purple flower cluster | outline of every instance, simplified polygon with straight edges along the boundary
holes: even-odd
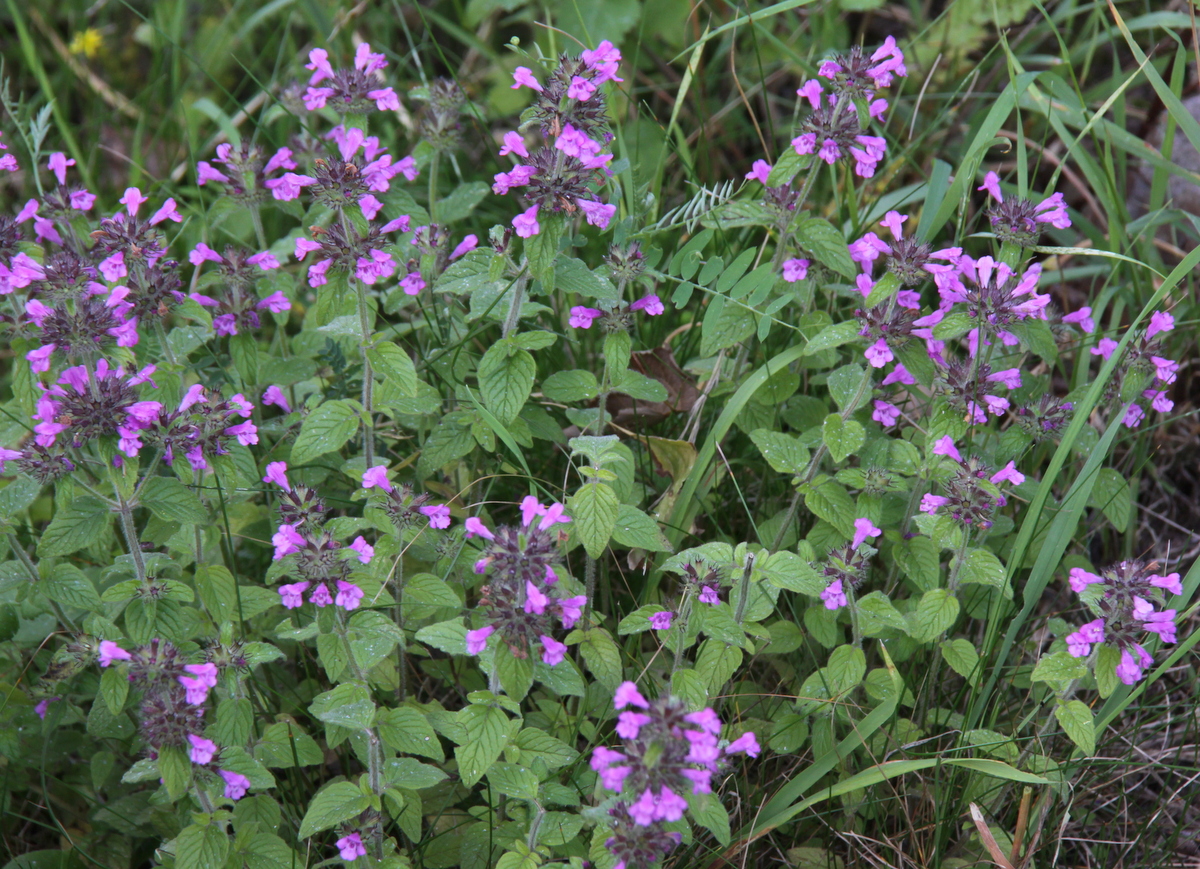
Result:
[[[1015,197],[1005,198],[1001,190],[998,174],[990,170],[985,176],[984,183],[977,189],[987,191],[995,202],[988,210],[988,217],[997,237],[1003,242],[1014,243],[1024,247],[1036,245],[1041,229],[1039,224],[1047,224],[1059,229],[1069,228],[1072,224],[1068,214],[1063,194],[1055,193],[1035,205],[1031,201]]]
[[[151,747],[150,757],[155,759],[163,748],[177,748],[187,750],[190,760],[198,766],[212,769],[219,754],[218,744],[203,736],[205,707],[209,691],[218,685],[220,668],[214,663],[188,664],[177,648],[166,640],[155,639],[131,652],[110,640],[99,641],[96,660],[104,669],[119,661],[128,664],[127,680],[143,691],[140,724],[142,735]],[[214,769],[225,783],[224,796],[235,801],[245,795],[252,783],[242,774],[222,769]]]
[[[1165,413],[1173,409],[1174,403],[1168,396],[1167,388],[1176,381],[1179,363],[1161,356],[1158,335],[1174,329],[1174,316],[1164,311],[1157,311],[1151,314],[1150,323],[1143,335],[1129,345],[1106,389],[1105,399],[1120,408],[1125,426],[1138,427],[1147,414],[1142,405],[1148,402],[1151,409]],[[1120,342],[1104,336],[1089,352],[1108,361]],[[1090,319],[1090,309],[1086,309],[1089,316],[1078,320],[1081,325],[1095,325]]]
[[[324,529],[326,508],[314,489],[291,483],[286,475],[287,467],[285,462],[268,463],[263,482],[274,483],[282,489],[279,507],[282,521],[271,539],[275,549],[273,560],[278,561],[289,558],[289,565],[300,578],[298,582],[281,585],[278,589],[283,607],[293,609],[302,606],[304,593],[309,591],[308,602],[319,608],[333,604],[347,611],[357,609],[364,595],[363,590],[350,579],[353,560],[366,565],[374,558],[374,548],[360,535],[345,548]]]
[[[151,377],[156,367],[149,366],[128,377],[123,368],[112,369],[102,357],[94,366],[80,365],[65,369],[54,384],[44,390],[34,415],[35,444],[44,449],[58,445],[60,436],[68,440],[71,447],[78,448],[98,437],[115,434],[119,437],[119,448],[129,457],[136,456],[143,445],[140,438],[159,423],[163,408],[161,402],[141,400],[137,386],[144,383],[155,385]]]
[[[1184,593],[1178,572],[1163,576],[1152,572],[1157,565],[1134,561],[1123,561],[1096,574],[1080,568],[1070,569],[1069,577],[1070,585],[1097,617],[1066,637],[1068,650],[1074,657],[1087,657],[1095,644],[1104,644],[1119,650],[1120,658],[1115,674],[1127,686],[1140,680],[1153,659],[1139,641],[1148,633],[1157,635],[1164,643],[1176,642],[1176,609],[1157,609],[1163,605],[1164,591],[1176,595]]]
[[[622,798],[610,812],[614,822],[613,834],[605,844],[618,860],[615,869],[632,869],[661,860],[680,840],[679,834],[665,831],[662,824],[680,820],[689,805],[684,795],[712,793],[712,777],[719,772],[722,757],[741,752],[756,758],[761,751],[754,734],[749,731],[722,749],[720,743],[721,720],[711,708],[689,713],[681,700],[665,695],[649,702],[632,682],[623,682],[614,695],[614,708],[620,712],[616,729],[624,744],[621,751],[599,746],[593,752],[590,767],[598,773],[602,785]]]
[[[408,483],[396,486],[388,478],[386,465],[377,465],[367,470],[362,477],[362,488],[366,490],[378,489],[380,497],[373,499],[373,503],[385,511],[399,530],[428,521],[429,527],[441,530],[450,527],[451,517],[450,508],[446,505],[428,503],[431,497],[427,494],[414,495],[412,488]]]
[[[993,525],[991,517],[997,508],[1006,505],[1007,500],[997,487],[1002,483],[1021,485],[1026,477],[1015,469],[1015,463],[1011,461],[1001,470],[989,474],[990,469],[975,457],[964,459],[949,435],[938,440],[932,447],[932,454],[948,458],[953,462],[951,475],[942,481],[943,495],[925,494],[920,501],[920,511],[930,515],[940,511],[948,513],[952,518],[966,526],[987,529]]]
[[[851,542],[832,550],[824,563],[816,565],[826,579],[827,586],[819,595],[826,609],[836,610],[849,604],[847,591],[856,590],[866,577],[869,556],[859,548],[869,539],[881,535],[883,531],[874,525],[868,517],[860,517],[854,521],[855,533]]]
[[[475,562],[475,573],[488,575],[488,582],[481,590],[480,606],[489,621],[488,625],[467,632],[467,652],[476,656],[485,649],[490,636],[496,632],[517,657],[527,657],[535,644],[541,644],[543,663],[554,666],[563,660],[567,646],[552,636],[554,617],[568,630],[579,620],[586,601],[585,595],[556,597],[558,577],[553,567],[561,560],[559,545],[561,536],[554,526],[571,521],[560,502],[544,506],[533,496],[528,496],[521,502],[522,522],[520,526],[499,526],[493,531],[474,516],[465,521],[466,537],[478,536],[488,541],[481,558]]]
[[[517,130],[505,133],[499,155],[522,159],[510,171],[495,174],[493,192],[503,195],[518,187],[528,207],[513,220],[513,228],[519,237],[528,238],[540,232],[539,214],[553,213],[582,214],[588,223],[605,230],[616,212],[616,206],[599,201],[599,189],[608,180],[606,167],[613,155],[602,152],[613,138],[607,127],[607,115],[603,90],[598,86],[607,81],[623,81],[616,76],[620,53],[607,39],[594,50],[585,50],[578,58],[563,56],[543,87],[528,67],[518,67],[514,74],[514,88],[529,87],[536,93],[535,105],[529,110],[527,126],[539,129],[545,144],[531,153],[524,135]]]
[[[217,335],[230,336],[261,327],[258,311],[266,310],[275,313],[285,313],[291,310],[291,301],[279,290],[260,300],[252,291],[258,273],[280,268],[278,260],[268,252],[251,254],[227,245],[222,255],[201,242],[189,255],[189,261],[198,268],[205,262],[217,263],[215,273],[218,283],[224,290],[220,300],[194,291],[187,296],[202,306],[214,309],[213,328]]]
[[[810,79],[797,92],[798,96],[808,100],[811,110],[791,144],[797,155],[815,154],[830,165],[848,156],[854,159],[856,175],[871,178],[886,152],[886,141],[881,137],[866,134],[854,101],[865,101],[869,119],[880,120],[888,105],[887,100],[876,96],[876,90],[890,86],[894,77],[907,75],[903,54],[890,35],[868,58],[857,45],[848,54],[823,62],[818,70],[818,76],[826,80]]]
[[[392,87],[376,87],[380,82],[375,73],[389,65],[383,54],[371,52],[369,44],[364,42],[357,45],[353,69],[332,69],[326,49],[314,48],[309,53],[309,63],[304,66],[313,72],[302,100],[310,112],[324,107],[328,104],[343,114],[364,113],[374,108],[380,111],[398,111],[401,105]]]
[[[241,393],[235,394],[230,399],[223,399],[200,384],[195,384],[188,388],[175,411],[163,417],[152,435],[162,445],[166,462],[173,463],[178,453],[186,458],[193,471],[198,472],[210,469],[208,458],[228,454],[229,440],[235,438],[243,447],[258,443],[257,427],[250,420],[254,407]],[[129,448],[136,450],[140,445],[130,440]]]

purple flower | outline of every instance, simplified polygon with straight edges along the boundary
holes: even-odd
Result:
[[[875,399],[873,405],[872,419],[884,426],[890,426],[895,424],[901,415],[901,412],[899,408],[883,400]]]
[[[451,514],[448,506],[444,505],[427,505],[419,508],[419,512],[429,518],[429,523],[432,528],[439,529],[444,529],[449,527]]]
[[[130,217],[136,217],[137,212],[142,204],[148,200],[148,197],[142,196],[139,189],[135,187],[129,187],[118,201],[125,205]]]
[[[468,538],[477,535],[489,540],[495,540],[493,532],[489,529],[476,517],[469,517],[464,524],[465,531]]]
[[[1089,352],[1093,355],[1097,355],[1102,356],[1107,361],[1118,346],[1118,342],[1111,338],[1105,337],[1100,340],[1097,347],[1090,348]]]
[[[567,90],[567,96],[572,99],[583,101],[589,99],[596,90],[596,86],[591,81],[580,76],[573,76]]]
[[[1172,573],[1166,576],[1151,574],[1147,579],[1150,585],[1167,590],[1176,595],[1183,595],[1183,590],[1179,573]]]
[[[149,220],[149,224],[153,226],[165,220],[170,220],[173,222],[182,222],[182,218],[177,209],[175,200],[169,197],[160,208]]]
[[[273,559],[277,561],[292,553],[297,552],[306,545],[306,541],[296,530],[295,526],[290,524],[282,524],[272,538],[272,542],[275,548]]]
[[[393,486],[387,478],[387,465],[377,465],[364,472],[362,476],[362,484],[364,489],[377,487],[388,493],[393,492]]]
[[[478,244],[478,239],[476,235],[472,234],[468,234],[454,249],[448,258],[452,261],[457,259],[476,248]]]
[[[945,435],[936,442],[932,451],[934,455],[940,455],[949,457],[960,463],[963,461],[961,455],[955,446],[953,440],[949,435]]]
[[[620,710],[632,706],[643,709],[648,709],[649,705],[646,699],[642,696],[634,682],[625,681],[617,689],[614,696],[614,708]]]
[[[356,609],[364,594],[361,588],[353,583],[338,579],[337,584],[338,592],[335,601],[337,605],[348,611]]]
[[[537,203],[514,218],[512,225],[517,235],[523,238],[529,238],[540,233],[540,225],[536,219],[539,208]]]
[[[281,177],[265,181],[264,185],[271,193],[273,198],[278,201],[290,201],[299,197],[302,188],[316,183],[316,178],[288,172]]]
[[[307,580],[287,585],[281,585],[278,590],[281,597],[281,603],[285,608],[292,609],[300,607],[303,602],[302,595],[308,588],[310,584]]]
[[[646,714],[629,711],[624,711],[619,714],[616,729],[617,734],[625,739],[636,739],[641,727],[651,721],[651,717]]]
[[[117,643],[107,640],[102,640],[99,645],[99,663],[101,667],[108,667],[113,661],[118,660],[128,661],[132,659],[132,654],[120,647]]]
[[[938,496],[931,493],[926,493],[923,497],[920,503],[919,510],[928,514],[932,514],[942,507],[949,503],[949,498],[942,496]]]
[[[1123,425],[1131,428],[1139,426],[1145,416],[1144,410],[1137,404],[1131,402],[1127,407],[1123,419]]]
[[[865,517],[854,520],[855,532],[852,543],[852,549],[857,549],[866,539],[880,535],[882,532],[880,528],[874,526],[870,519]]]
[[[710,585],[703,585],[697,599],[703,603],[710,605],[718,605],[720,601],[717,588]]]
[[[414,296],[419,294],[426,286],[426,282],[419,272],[409,272],[400,282],[400,286],[406,295]]]
[[[279,407],[285,413],[290,413],[291,409],[286,397],[278,386],[272,385],[267,387],[263,394],[262,401],[262,405],[271,405]]]
[[[561,619],[564,626],[569,629],[574,627],[575,623],[580,619],[584,605],[586,604],[586,595],[579,595],[574,597],[559,600],[558,603],[561,613]]]
[[[356,552],[358,560],[364,564],[368,564],[372,559],[374,555],[374,548],[360,535],[355,538],[348,548]]]
[[[1129,647],[1122,649],[1120,661],[1116,668],[1116,675],[1126,685],[1136,684],[1142,677],[1146,667],[1153,663],[1153,659],[1140,644],[1132,643]]]
[[[1078,311],[1062,316],[1062,323],[1078,324],[1082,331],[1086,333],[1092,332],[1095,328],[1095,322],[1092,317],[1092,308],[1089,306],[1083,306]]]
[[[336,845],[343,860],[350,861],[355,861],[358,857],[367,855],[366,849],[358,832],[353,832],[337,840]]]
[[[523,86],[527,86],[539,92],[543,89],[528,67],[520,66],[514,70],[513,77],[515,82],[510,89],[517,89]]]
[[[725,752],[727,755],[741,752],[745,752],[751,758],[757,757],[760,753],[761,749],[753,732],[746,732],[740,737],[732,742],[726,747]]]
[[[880,338],[871,346],[864,351],[864,355],[872,367],[877,368],[881,368],[895,358],[885,339]]]
[[[225,780],[225,786],[223,795],[227,798],[236,801],[242,798],[247,792],[251,784],[250,780],[245,776],[241,774],[224,770],[218,770],[218,774]]]
[[[1081,626],[1079,630],[1068,635],[1065,639],[1068,645],[1068,652],[1075,657],[1085,657],[1090,653],[1092,644],[1103,642],[1105,621],[1102,617]]]
[[[65,185],[66,183],[66,171],[69,166],[77,165],[75,159],[68,159],[63,152],[52,152],[49,156],[47,168],[54,173],[59,183]]]
[[[841,607],[848,605],[848,600],[843,588],[843,583],[841,579],[837,579],[830,583],[820,595],[820,599],[824,602],[826,609],[835,610]]]
[[[602,316],[604,312],[598,309],[584,306],[576,306],[570,309],[569,325],[572,327],[585,329],[589,328],[594,320]]]
[[[567,646],[551,637],[543,634],[540,638],[543,648],[542,661],[548,665],[554,666],[561,662],[564,658]]]
[[[785,281],[790,282],[797,282],[806,278],[809,267],[811,263],[808,259],[795,258],[787,260],[783,264],[783,276]]]
[[[744,176],[747,180],[756,180],[765,185],[767,184],[770,173],[773,167],[764,160],[760,159],[754,162],[751,171]]]
[[[44,721],[49,707],[50,703],[62,699],[58,697],[50,697],[48,698],[44,698],[35,705],[34,710],[40,719]]]
[[[515,131],[510,131],[505,133],[503,140],[503,145],[499,152],[499,156],[505,156],[509,154],[517,154],[518,156],[528,158],[529,154],[524,141],[524,137],[519,133]]]
[[[670,611],[660,611],[652,615],[649,620],[651,628],[658,630],[666,630],[670,628],[674,614]]]
[[[466,649],[468,654],[473,655],[478,655],[486,648],[487,640],[495,630],[495,626],[489,625],[466,633]]]
[[[1149,340],[1158,333],[1172,330],[1174,327],[1174,318],[1170,313],[1164,312],[1154,312],[1151,316],[1151,320],[1145,334],[1145,340]]]
[[[577,198],[576,203],[582,210],[588,223],[603,229],[607,228],[616,211],[616,205],[600,203],[586,198]]]
[[[1015,485],[1021,485],[1025,480],[1025,476],[1015,469],[1015,462],[1010,461],[1005,467],[991,476],[989,480],[993,483],[1007,482]]]
[[[201,765],[211,762],[217,750],[217,746],[214,742],[194,734],[188,734],[188,739],[192,746],[189,753],[190,758],[192,762]]]
[[[549,598],[544,594],[540,590],[533,582],[526,580],[526,598],[524,606],[524,611],[528,614],[543,614],[549,602]]]
[[[647,315],[656,316],[664,313],[665,309],[659,297],[655,293],[644,297],[636,301],[630,305],[630,310],[643,310]]]

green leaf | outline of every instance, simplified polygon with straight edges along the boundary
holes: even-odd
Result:
[[[211,869],[224,865],[229,845],[228,836],[219,826],[192,824],[182,830],[175,840],[175,866],[179,869]]]
[[[797,223],[794,228],[794,235],[801,246],[811,253],[817,260],[830,269],[853,281],[859,271],[850,256],[844,236],[829,222],[820,218],[808,218]]]
[[[1117,530],[1122,531],[1128,528],[1132,506],[1130,488],[1125,478],[1114,468],[1101,468],[1096,475],[1096,481],[1088,500],[1088,506],[1100,509]]]
[[[129,693],[129,680],[124,668],[110,667],[103,671],[100,682],[100,692],[105,703],[113,716],[118,715],[123,709]]]
[[[958,674],[968,680],[971,685],[978,685],[981,674],[978,665],[978,654],[973,644],[965,638],[959,638],[940,642],[941,655],[948,665]]]
[[[240,854],[248,869],[293,869],[302,863],[296,856],[292,849],[276,834],[267,832],[259,832],[250,837]],[[246,800],[244,799],[237,804],[239,809]],[[235,829],[241,829],[235,819]]]
[[[520,799],[536,800],[538,795],[538,778],[533,771],[525,767],[514,764],[501,762],[493,764],[487,774],[489,784],[500,793]]]
[[[423,443],[418,466],[418,476],[423,479],[431,475],[445,465],[470,453],[476,444],[469,428],[463,428],[447,417],[443,418]]]
[[[617,517],[612,532],[612,540],[622,546],[660,552],[672,552],[672,547],[660,530],[655,520],[635,507],[621,503],[618,509]]]
[[[361,730],[371,727],[376,708],[369,691],[361,685],[347,683],[318,695],[309,707],[309,711],[313,716],[327,724],[332,724],[354,730]]]
[[[809,167],[813,159],[813,154],[798,154],[793,147],[786,147],[771,169],[766,186],[771,187],[787,186],[800,171]]]
[[[804,494],[805,506],[814,514],[832,525],[846,537],[852,537],[854,533],[854,521],[856,517],[856,510],[854,502],[843,487],[827,475],[820,475],[800,489]]]
[[[618,301],[619,297],[613,284],[605,277],[592,271],[582,262],[576,258],[563,256],[556,262],[555,277],[556,289],[562,292],[576,293],[586,298]]]
[[[177,800],[186,793],[192,779],[192,766],[188,755],[180,748],[168,746],[159,748],[157,761],[159,772],[170,799]]]
[[[337,451],[357,433],[360,422],[357,402],[345,399],[326,401],[308,416],[302,424],[300,433],[293,445],[290,459],[291,465],[302,465],[324,454]]]
[[[592,628],[587,630],[574,629],[565,641],[569,644],[580,642],[580,652],[589,671],[610,691],[614,691],[624,680],[620,651],[609,633],[602,628]]]
[[[490,184],[478,181],[469,181],[459,185],[448,195],[438,201],[437,208],[437,219],[443,225],[452,224],[467,218],[479,203],[483,201],[490,192]]]
[[[418,790],[434,786],[447,779],[447,774],[436,767],[419,762],[412,758],[407,757],[387,760],[384,771],[385,779],[389,785],[414,790]]]
[[[1093,716],[1091,711],[1086,704],[1079,700],[1071,700],[1066,703],[1058,706],[1053,713],[1066,734],[1087,757],[1095,754],[1095,729]]]
[[[843,420],[840,414],[832,413],[827,416],[823,426],[823,439],[834,462],[840,462],[849,456],[855,454],[864,445],[866,437],[864,427],[854,419]]]
[[[519,720],[510,719],[500,707],[488,704],[474,704],[461,709],[455,718],[465,731],[467,741],[455,748],[455,755],[458,762],[460,778],[465,786],[473,787],[489,770],[520,725]]]
[[[531,354],[523,349],[514,351],[511,344],[496,343],[489,348],[479,363],[478,372],[480,390],[486,407],[496,415],[502,423],[509,424],[519,414],[531,392],[536,372],[536,364]]]
[[[716,639],[707,639],[700,645],[695,664],[695,671],[705,678],[709,696],[718,694],[740,665],[743,657],[742,650],[736,646],[731,646]]]
[[[406,599],[431,606],[446,607],[457,609],[461,608],[462,602],[458,595],[449,584],[435,575],[427,573],[419,573],[406,579],[404,592]]]
[[[545,814],[538,832],[538,840],[542,845],[559,846],[567,844],[576,838],[582,828],[584,820],[579,814],[559,811],[550,811]]]
[[[217,624],[233,619],[236,615],[238,601],[236,580],[226,567],[219,565],[198,565],[195,575],[196,589],[200,599]]]
[[[803,355],[807,356],[848,343],[857,339],[862,328],[861,323],[855,319],[827,326],[809,340],[804,348]]]
[[[324,762],[324,755],[315,740],[306,734],[298,724],[286,720],[267,726],[254,749],[254,757],[268,767],[279,768],[291,768],[297,766],[309,766]]]
[[[158,476],[147,480],[143,486],[140,503],[161,519],[186,524],[205,524],[208,519],[207,512],[194,492],[186,487],[176,477]]]
[[[622,372],[628,369],[631,356],[632,339],[628,332],[621,331],[608,333],[604,340],[604,354],[605,368],[609,375],[610,379],[615,379]]]
[[[79,569],[68,563],[59,563],[53,567],[50,577],[40,583],[42,590],[50,600],[68,606],[96,612],[103,612],[101,598],[92,581]]]
[[[971,548],[967,551],[958,575],[959,583],[975,583],[1002,589],[1006,598],[1011,599],[1013,593],[1007,583],[1007,574],[1004,566],[997,556],[986,548]]]
[[[216,722],[213,732],[214,739],[218,744],[230,746],[243,746],[252,738],[254,716],[252,702],[247,698],[228,698],[221,701],[217,707]]]
[[[755,332],[756,322],[753,310],[741,303],[733,302],[722,296],[711,297],[702,322],[700,354],[704,356],[710,356],[722,349],[728,348],[750,337]]]
[[[781,551],[770,555],[757,565],[768,581],[775,586],[804,594],[816,598],[825,590],[827,584],[825,580],[810,563],[795,553],[788,551]]]
[[[612,386],[612,392],[622,393],[640,401],[655,402],[666,402],[669,396],[666,387],[659,381],[633,370],[626,369],[618,376]]]
[[[497,255],[491,247],[484,249],[478,249],[469,253],[449,266],[437,279],[434,286],[434,291],[440,293],[450,293],[458,295],[468,295],[484,287],[498,284],[489,274],[492,261],[498,257],[503,260],[503,255]]]
[[[939,340],[951,340],[964,334],[976,326],[976,319],[971,317],[965,312],[955,312],[947,315],[943,320],[933,327],[933,336]]]
[[[908,624],[905,618],[893,605],[887,595],[879,591],[873,591],[859,598],[856,604],[858,610],[861,630],[865,636],[878,636],[889,630],[894,630],[907,633]]]
[[[1032,681],[1051,682],[1067,682],[1081,678],[1087,674],[1087,668],[1084,660],[1075,657],[1065,650],[1060,650],[1055,652],[1043,655],[1038,661],[1030,677]]]
[[[40,492],[41,484],[36,480],[23,474],[15,477],[0,492],[0,517],[12,517],[32,504]]]
[[[54,517],[41,536],[37,548],[37,554],[42,557],[62,556],[71,554],[98,541],[109,527],[109,509],[101,502],[91,497],[76,498],[70,505],[56,511]]]
[[[757,429],[750,433],[751,439],[772,468],[777,472],[798,475],[804,471],[809,462],[809,451],[800,443],[799,439],[791,435],[767,429]]]
[[[831,695],[835,696],[846,693],[861,683],[866,672],[866,659],[862,649],[851,645],[842,645],[832,651],[827,666],[822,669]]]
[[[553,345],[557,341],[558,337],[555,333],[547,331],[539,331],[535,332],[525,332],[514,335],[509,339],[513,346],[530,351],[543,349]]]
[[[591,557],[598,558],[602,555],[613,532],[619,513],[620,504],[616,492],[606,483],[593,482],[582,485],[570,498],[567,505],[567,512],[573,520],[571,529]]]
[[[370,798],[361,791],[358,786],[348,781],[339,781],[329,785],[315,795],[301,823],[298,835],[301,839],[308,838],[319,832],[333,827],[360,814],[370,805]]]
[[[542,392],[548,400],[569,403],[591,400],[599,395],[599,387],[595,375],[586,370],[567,370],[553,373],[542,382]]]
[[[347,632],[347,640],[354,660],[360,670],[365,673],[386,658],[403,638],[403,633],[393,619],[375,611],[358,611],[351,616]]]
[[[417,631],[415,638],[418,642],[431,646],[449,654],[466,655],[466,640],[467,628],[463,625],[462,618],[457,618],[424,627]]]
[[[376,714],[375,725],[378,735],[389,746],[399,752],[424,756],[439,761],[444,760],[444,752],[435,731],[424,714],[414,707],[400,707],[379,709]]]
[[[404,397],[415,398],[418,393],[418,379],[414,363],[408,353],[395,343],[385,342],[369,348],[366,353],[368,360],[375,371]]]
[[[929,642],[951,627],[956,619],[960,608],[958,600],[946,589],[933,589],[924,593],[916,609],[908,614],[910,627],[909,632],[912,637],[919,642]]]
[[[519,657],[514,655],[507,643],[501,643],[495,648],[494,663],[501,686],[507,696],[517,701],[523,700],[533,683],[533,662],[529,656]]]
[[[938,587],[940,580],[940,559],[939,550],[929,537],[919,536],[897,544],[893,549],[896,561],[907,577],[922,591]]]

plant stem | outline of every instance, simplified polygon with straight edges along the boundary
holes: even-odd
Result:
[[[374,461],[373,398],[373,372],[368,356],[368,348],[373,330],[365,284],[360,280],[354,279],[357,297],[357,305],[362,335],[360,349],[363,368],[361,399],[365,414],[363,445],[367,468],[371,467]]]
[[[739,599],[735,619],[739,626],[743,624],[749,588],[749,583],[754,563],[755,557],[752,553],[746,555],[746,562],[739,588]]]
[[[515,331],[519,323],[521,308],[524,301],[526,279],[523,275],[515,279],[513,289],[513,295],[507,315],[502,327],[502,338],[508,338]]]
[[[139,538],[133,518],[131,505],[125,500],[115,482],[114,489],[117,499],[117,511],[121,518],[122,529],[133,561],[138,579],[144,586],[147,582],[147,573],[145,563],[142,555]]]
[[[398,681],[397,692],[397,702],[405,701],[407,676],[406,671],[406,641],[404,635],[404,629],[402,609],[402,600],[404,584],[403,552],[397,558],[393,570],[393,578],[395,602],[394,611],[394,618],[401,635],[397,650]]]
[[[585,594],[586,598],[581,623],[584,630],[590,629],[591,623],[591,615],[593,598],[595,593],[597,568],[595,559],[587,554],[585,562]]]

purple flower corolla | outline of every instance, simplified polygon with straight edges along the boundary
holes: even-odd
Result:
[[[429,520],[430,527],[437,529],[444,529],[449,527],[451,517],[450,508],[445,505],[426,505],[418,508],[418,512],[427,517]]]
[[[1086,333],[1092,332],[1095,328],[1095,322],[1092,316],[1092,308],[1089,306],[1083,306],[1078,311],[1062,316],[1062,323],[1077,324],[1082,331]]]
[[[99,654],[98,661],[101,667],[107,668],[112,662],[118,660],[128,661],[132,659],[132,654],[119,646],[116,642],[107,640],[102,640],[99,645]]]
[[[541,614],[545,612],[547,606],[550,602],[548,596],[542,593],[534,583],[530,581],[526,581],[526,599],[523,609],[527,613]]]
[[[643,310],[647,315],[656,316],[664,313],[665,308],[659,297],[655,293],[644,297],[634,302],[629,306],[631,310]]]
[[[292,609],[300,607],[303,602],[302,594],[309,588],[310,584],[307,580],[291,584],[281,585],[278,590],[281,597],[281,602],[284,607],[288,609]]]
[[[495,630],[494,626],[489,625],[466,633],[466,649],[468,654],[473,655],[478,655],[484,651],[488,639]]]
[[[288,483],[288,462],[270,462],[266,468],[266,474],[263,479],[263,483],[273,483],[281,488],[284,492],[288,492],[292,491],[292,484]]]
[[[347,547],[357,553],[357,559],[363,564],[368,564],[372,559],[376,550],[360,535]]]
[[[583,306],[575,306],[570,309],[569,325],[574,328],[580,328],[585,329],[590,328],[594,320],[602,316],[604,312],[599,309]]]
[[[136,217],[137,212],[142,204],[148,201],[148,197],[142,195],[139,189],[135,187],[129,187],[118,201],[125,205],[130,217]]]
[[[595,71],[596,74],[591,81],[597,85],[607,81],[624,82],[616,74],[621,57],[620,51],[608,40],[602,40],[595,49],[586,49],[581,52],[580,59],[589,68]]]
[[[494,540],[494,533],[484,525],[481,520],[476,517],[470,517],[463,523],[467,538],[477,535],[489,540]]]
[[[649,622],[652,629],[659,630],[668,630],[671,626],[674,614],[670,611],[659,611],[650,616]]]
[[[635,683],[626,680],[615,691],[613,704],[615,709],[619,710],[632,706],[643,709],[649,708],[648,701],[642,696]]]
[[[386,492],[391,493],[394,488],[387,476],[387,465],[377,465],[365,471],[362,476],[362,487],[366,489],[377,487]]]
[[[743,752],[752,758],[758,757],[761,751],[761,748],[753,732],[746,732],[740,737],[729,744],[725,750],[726,755]]]
[[[809,259],[793,258],[783,262],[783,276],[785,281],[792,283],[802,280],[807,277],[808,270],[810,263]]]
[[[932,451],[934,455],[946,456],[953,459],[958,462],[962,463],[962,457],[955,445],[952,438],[948,435],[946,435],[936,441]]]
[[[251,785],[250,779],[239,773],[223,770],[218,770],[218,773],[224,781],[225,785],[223,795],[226,798],[236,801],[244,797]]]
[[[901,416],[901,412],[899,408],[883,400],[875,399],[873,402],[874,409],[871,418],[885,427],[894,426]]]
[[[543,662],[550,666],[555,666],[564,659],[567,648],[565,644],[560,642],[548,635],[543,634],[539,637],[543,647],[543,653],[542,658]]]
[[[47,168],[55,174],[59,184],[66,185],[66,180],[67,168],[76,165],[75,159],[68,159],[63,152],[52,152],[49,156]]]
[[[882,534],[882,530],[874,525],[868,517],[854,519],[855,532],[852,542],[852,548],[856,549],[869,538],[872,538]]]
[[[535,204],[514,218],[512,224],[517,235],[523,238],[529,238],[540,233],[540,225],[537,220],[539,206]]]
[[[217,751],[217,745],[212,741],[194,734],[188,734],[188,739],[191,744],[191,748],[189,752],[189,756],[192,762],[199,765],[204,765],[211,762]]]
[[[290,554],[297,552],[307,544],[304,537],[299,534],[294,526],[290,524],[282,524],[272,538],[272,542],[275,547],[274,560],[278,561]]]
[[[524,137],[519,133],[515,131],[509,131],[504,134],[503,141],[503,145],[499,152],[499,156],[505,156],[511,154],[515,154],[521,157],[528,158],[529,153],[525,144]]]
[[[1149,340],[1159,333],[1169,331],[1174,328],[1174,318],[1169,312],[1153,312],[1151,316],[1150,324],[1147,328],[1144,339]]]
[[[362,856],[366,856],[367,851],[359,833],[353,832],[337,840],[336,845],[343,860],[349,861],[353,861]]]
[[[536,91],[541,92],[543,89],[529,67],[519,66],[514,70],[513,77],[515,83],[511,87],[511,89],[518,89],[523,86],[527,86]]]
[[[1077,631],[1067,635],[1066,640],[1069,653],[1075,657],[1085,657],[1090,653],[1092,644],[1103,642],[1105,621],[1102,617],[1082,625]]]
[[[835,610],[848,605],[848,599],[845,593],[842,579],[837,579],[830,583],[820,594],[820,598],[824,603],[825,608],[829,610]]]
[[[765,185],[766,185],[771,171],[773,167],[764,160],[760,159],[754,161],[751,171],[744,176],[748,180],[756,180]]]
[[[338,592],[335,599],[335,604],[348,611],[356,609],[364,595],[363,590],[356,584],[342,580],[338,580],[337,583]]]

